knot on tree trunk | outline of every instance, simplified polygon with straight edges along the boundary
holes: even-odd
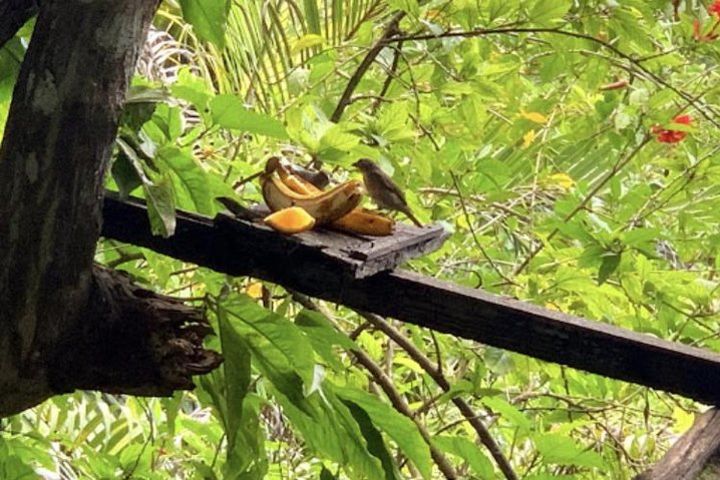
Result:
[[[93,270],[93,281],[88,307],[85,314],[80,316],[79,324],[59,344],[48,367],[50,386],[55,393],[71,392],[76,389],[97,390],[106,392],[153,396],[170,396],[174,390],[195,388],[191,376],[207,373],[218,367],[223,359],[218,353],[203,348],[203,340],[212,330],[201,310],[186,305],[179,300],[152,292],[134,285],[127,274],[96,266]]]

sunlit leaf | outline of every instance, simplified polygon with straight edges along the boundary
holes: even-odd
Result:
[[[231,95],[220,95],[213,98],[210,103],[210,107],[213,119],[217,124],[224,128],[273,137],[283,139],[287,138],[287,133],[282,123],[278,120],[267,115],[255,112],[245,107],[243,103],[238,97]]]
[[[232,2],[229,0],[179,0],[185,19],[195,28],[198,35],[205,40],[214,43],[217,47],[222,48],[225,44],[225,33],[228,16]]]

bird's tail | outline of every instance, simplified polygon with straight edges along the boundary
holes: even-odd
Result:
[[[408,208],[404,210],[404,212],[415,225],[420,228],[423,228],[424,226],[413,214],[410,210],[409,208]]]

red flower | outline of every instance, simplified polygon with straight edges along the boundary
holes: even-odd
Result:
[[[658,125],[652,126],[651,132],[657,136],[657,140],[662,143],[677,143],[686,138],[687,132],[683,131],[673,130],[663,128]],[[689,125],[692,123],[692,119],[690,115],[677,115],[673,120],[673,123],[685,125]],[[718,2],[720,9],[720,0]]]
[[[698,19],[694,19],[693,24],[693,37],[696,41],[703,42],[707,42],[712,41],[718,38],[718,33],[715,33],[716,29],[720,26],[720,0],[719,0],[713,5],[717,9],[718,17],[713,26],[706,34],[702,32],[703,26]]]
[[[720,0],[715,0],[710,6],[707,11],[711,14],[718,15],[716,16],[720,17]]]

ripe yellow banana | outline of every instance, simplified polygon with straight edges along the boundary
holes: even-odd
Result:
[[[278,175],[271,173],[264,173],[261,177],[262,194],[267,205],[273,211],[295,206],[301,207],[316,220],[316,224],[320,225],[332,222],[342,217],[359,205],[362,195],[360,182],[355,180],[344,183],[330,190],[309,195],[297,193],[289,188]]]
[[[297,176],[291,172],[290,168],[283,164],[280,158],[276,157],[270,157],[266,163],[265,172],[269,174],[273,172],[277,173],[280,178],[291,190],[304,195],[315,195],[324,191],[311,183]]]

